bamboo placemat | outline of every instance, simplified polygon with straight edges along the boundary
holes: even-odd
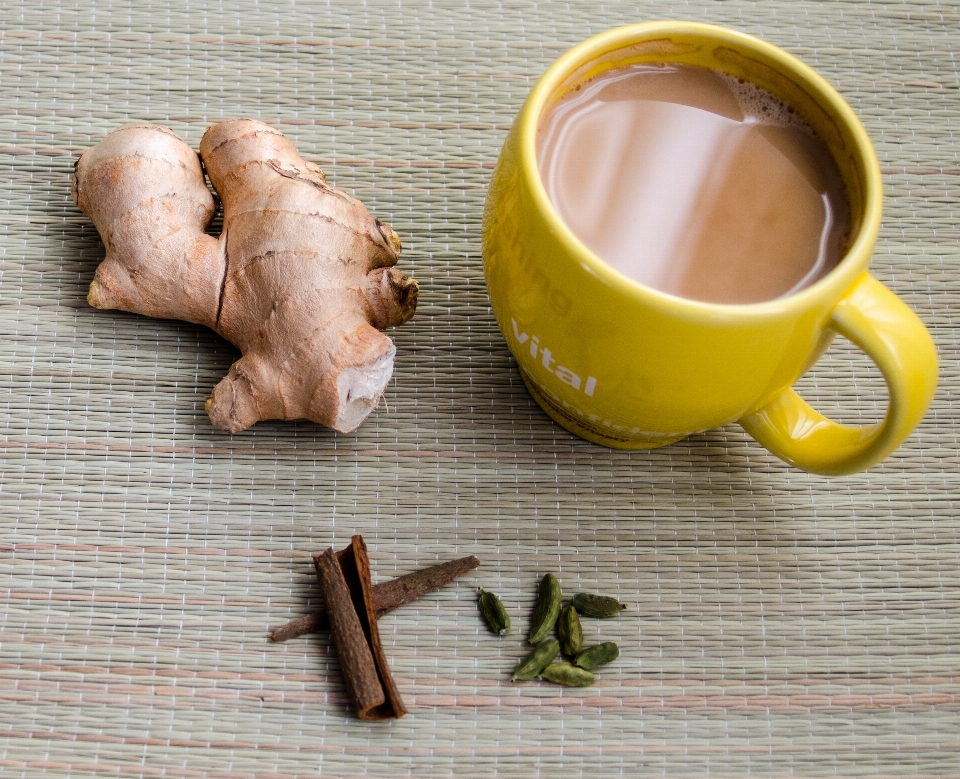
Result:
[[[74,777],[572,777],[741,775],[960,776],[960,459],[958,455],[960,255],[957,245],[960,3],[735,2],[557,3],[511,1],[298,3],[291,1],[85,3],[24,0],[6,5],[0,18],[0,457],[0,775]],[[590,35],[621,23],[672,16],[726,24],[781,44],[829,77],[862,118],[876,144],[886,183],[885,221],[873,268],[931,327],[942,359],[941,386],[925,423],[893,457],[867,474],[830,481],[786,467],[731,425],[651,453],[617,453],[575,439],[550,422],[527,395],[488,308],[480,257],[480,221],[486,185],[505,132],[534,80],[558,54]],[[405,239],[402,266],[421,280],[421,306],[413,322],[396,331],[397,370],[383,406],[356,435],[338,436],[309,423],[263,423],[233,438],[211,428],[202,401],[236,356],[232,348],[201,327],[90,309],[84,295],[103,250],[93,226],[69,201],[69,178],[75,155],[127,120],[164,122],[196,145],[207,123],[236,115],[260,118],[280,128],[339,185],[359,196]],[[379,627],[410,716],[393,723],[360,723],[350,713],[327,636],[270,645],[266,632],[319,601],[309,555],[359,532],[366,537],[379,580],[440,560],[476,553],[484,565],[458,584],[384,618]],[[618,621],[587,624],[588,637],[619,641],[623,657],[586,690],[510,682],[539,574],[557,572],[565,589],[606,591],[637,607]],[[847,422],[877,419],[885,408],[885,388],[866,358],[839,342],[802,383],[803,395]],[[478,583],[501,594],[520,630],[501,640],[483,630],[473,604]]]

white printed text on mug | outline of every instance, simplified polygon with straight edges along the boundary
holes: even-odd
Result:
[[[541,346],[538,335],[532,335],[525,332],[521,333],[516,319],[511,318],[513,333],[517,342],[522,345],[528,343],[529,355],[534,358],[540,358],[540,365],[565,383],[591,397],[594,395],[597,383],[597,378],[587,375],[586,382],[582,381],[581,376],[565,366],[556,363],[552,351],[546,346]]]

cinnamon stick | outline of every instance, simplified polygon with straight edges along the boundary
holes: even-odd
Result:
[[[474,555],[422,569],[373,586],[373,602],[377,619],[397,608],[422,596],[440,589],[453,581],[460,576],[479,566],[480,562]],[[275,642],[281,642],[313,632],[329,629],[329,620],[326,610],[319,610],[310,614],[294,619],[269,634],[270,639]]]
[[[358,713],[365,713],[385,703],[385,694],[378,675],[372,652],[353,602],[353,597],[332,547],[314,558],[317,572],[328,606],[330,625],[348,693]]]
[[[371,647],[374,659],[386,697],[384,706],[373,712],[369,719],[376,719],[393,717],[400,718],[407,712],[393,678],[381,643],[373,594],[372,577],[365,543],[361,535],[354,535],[350,546],[337,554],[343,571],[350,572],[351,562],[355,573],[347,577],[354,590],[355,601]],[[362,599],[362,604],[357,602],[358,594]]]
[[[335,554],[332,549],[313,557],[324,592],[332,634],[349,694],[361,719],[370,720],[401,717],[407,712],[392,676],[380,641],[373,595],[373,587],[365,544],[361,536],[355,534],[349,547]]]

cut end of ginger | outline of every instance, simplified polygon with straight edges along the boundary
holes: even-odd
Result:
[[[337,381],[340,403],[337,416],[331,427],[341,433],[350,433],[357,429],[377,405],[393,373],[396,348],[391,344],[390,349],[369,365],[347,368],[340,375]]]

